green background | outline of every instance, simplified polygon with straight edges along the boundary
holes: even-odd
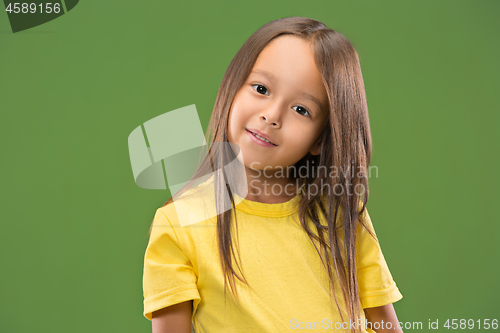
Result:
[[[149,332],[152,324],[142,316],[142,264],[153,214],[169,197],[169,191],[141,189],[134,183],[126,139],[133,129],[155,116],[195,103],[205,130],[221,79],[232,57],[252,33],[267,22],[286,16],[304,16],[316,19],[347,36],[358,50],[366,87],[374,147],[372,164],[378,168],[378,178],[372,175],[368,207],[392,275],[405,298],[394,304],[400,321],[422,321],[425,329],[429,319],[500,319],[498,308],[500,261],[500,222],[496,212],[499,196],[498,162],[500,123],[498,94],[500,69],[500,1],[243,1],[82,1],[69,13],[40,26],[13,34],[5,12],[0,12],[1,202],[0,332]]]

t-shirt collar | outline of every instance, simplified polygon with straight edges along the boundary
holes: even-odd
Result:
[[[237,194],[233,192],[233,194],[235,197],[235,201],[240,203],[235,206],[237,210],[250,214],[255,215],[267,217],[284,217],[298,212],[299,207],[298,203],[299,203],[302,195],[300,193],[288,201],[281,203],[277,203],[271,204],[248,200],[243,198]]]

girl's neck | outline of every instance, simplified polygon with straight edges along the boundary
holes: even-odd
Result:
[[[299,192],[300,185],[298,181],[294,181],[285,176],[284,172],[269,170],[254,170],[246,167],[246,173],[248,188],[248,193],[245,198],[247,200],[270,204],[283,203],[293,199]]]

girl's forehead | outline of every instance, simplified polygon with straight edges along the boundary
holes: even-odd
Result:
[[[266,58],[269,60],[269,58],[277,58],[289,60],[300,60],[306,57],[309,58],[311,57],[314,58],[313,49],[311,42],[299,37],[290,35],[285,35],[276,38],[270,41],[263,49],[260,53],[257,58],[257,63],[259,59]]]
[[[253,74],[267,72],[273,74],[274,78],[287,79],[293,76],[304,76],[321,81],[321,77],[316,64],[313,50],[309,43],[301,38],[293,36],[281,36],[268,44],[261,52],[257,58],[252,69]]]

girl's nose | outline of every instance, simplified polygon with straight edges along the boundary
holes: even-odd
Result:
[[[264,120],[268,124],[275,128],[280,128],[281,126],[281,107],[277,106],[269,108],[267,108],[261,112],[260,118]]]
[[[277,122],[268,120],[268,118],[266,116],[262,115],[261,117],[269,124],[273,126],[274,127],[278,127],[278,123]]]

